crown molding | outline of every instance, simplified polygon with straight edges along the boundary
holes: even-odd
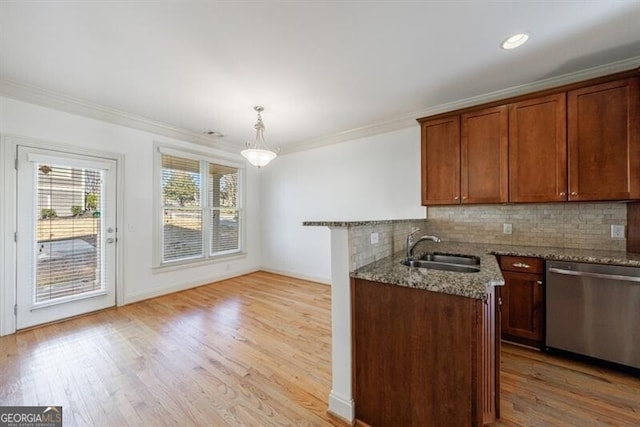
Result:
[[[392,119],[318,138],[313,139],[297,144],[282,147],[280,155],[288,154],[316,148],[402,129],[417,125],[416,118],[425,117],[508,98],[578,82],[632,69],[640,66],[640,55],[631,58],[570,73],[496,91],[435,106],[405,114]]]
[[[312,149],[416,126],[416,119],[511,97],[573,83],[631,69],[640,66],[640,55],[631,58],[533,82],[443,104],[412,112],[393,118],[368,125],[308,140],[300,143],[282,146],[280,154],[284,155]],[[87,117],[167,137],[235,153],[242,147],[216,137],[206,136],[189,130],[122,111],[103,106],[27,84],[0,78],[0,95],[14,99]]]
[[[235,153],[239,150],[238,146],[216,137],[208,136],[162,122],[152,120],[145,117],[96,104],[31,85],[6,79],[0,79],[0,95],[5,97],[86,117],[170,138],[193,143],[207,147]]]

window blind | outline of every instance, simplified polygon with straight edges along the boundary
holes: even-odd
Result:
[[[33,303],[43,304],[53,300],[80,296],[92,292],[106,290],[106,266],[102,265],[103,237],[100,213],[103,209],[103,171],[40,163],[33,163],[36,176],[35,219],[36,237],[35,289]]]
[[[159,147],[157,160],[160,167],[160,196],[162,224],[158,224],[162,242],[158,250],[158,260],[160,264],[183,263],[239,252],[242,248],[242,228],[243,219],[241,190],[242,178],[242,167],[223,158],[216,159],[203,155],[199,156],[192,152],[186,152],[182,156],[180,151],[165,147]]]
[[[210,195],[209,200],[211,209],[210,238],[210,253],[213,255],[217,253],[221,253],[239,250],[240,213],[238,201],[238,169],[232,167],[216,164],[209,164],[209,183]]]
[[[172,261],[203,256],[203,238],[202,233],[203,211],[201,203],[201,182],[200,161],[163,154],[161,171],[162,193],[163,241],[162,257],[163,261]]]

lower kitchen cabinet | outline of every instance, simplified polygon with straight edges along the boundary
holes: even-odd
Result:
[[[499,295],[501,303],[501,335],[502,339],[540,348],[544,346],[544,293],[543,270],[544,261],[539,258],[503,256],[499,261],[506,284],[499,289]]]
[[[477,299],[352,278],[353,360],[354,400],[357,425],[386,426],[480,426],[494,421],[499,415],[499,340],[496,335],[496,310],[494,288],[490,288],[487,300]]]

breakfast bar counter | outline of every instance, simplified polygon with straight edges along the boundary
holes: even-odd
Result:
[[[548,260],[582,262],[628,266],[640,266],[640,255],[627,252],[515,245],[504,245],[485,243],[442,242],[438,243],[426,242],[420,245],[415,258],[419,258],[421,253],[430,253],[474,256],[480,259],[479,272],[463,273],[409,267],[400,263],[407,258],[406,251],[399,251],[392,255],[361,267],[350,273],[351,278],[355,278],[442,293],[486,300],[489,287],[504,285],[504,280],[495,256],[500,255],[542,258]]]
[[[351,277],[370,281],[395,285],[479,299],[486,299],[490,292],[491,287],[503,285],[504,281],[496,257],[486,251],[486,246],[469,244],[441,242],[443,243],[426,243],[419,246],[420,251],[416,253],[416,258],[420,257],[420,252],[427,252],[449,255],[461,255],[478,257],[480,261],[480,268],[478,272],[463,273],[437,270],[433,269],[408,267],[400,263],[408,257],[405,250],[362,267],[351,273]]]

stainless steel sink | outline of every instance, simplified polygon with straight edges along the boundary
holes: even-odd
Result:
[[[436,253],[426,253],[421,256],[417,260],[438,262],[443,263],[478,266],[480,263],[480,258],[475,256],[461,255],[455,255]]]
[[[410,267],[430,269],[463,273],[472,273],[480,271],[480,259],[474,256],[441,254],[435,253],[427,253],[416,259],[406,259],[402,261],[402,264]]]

